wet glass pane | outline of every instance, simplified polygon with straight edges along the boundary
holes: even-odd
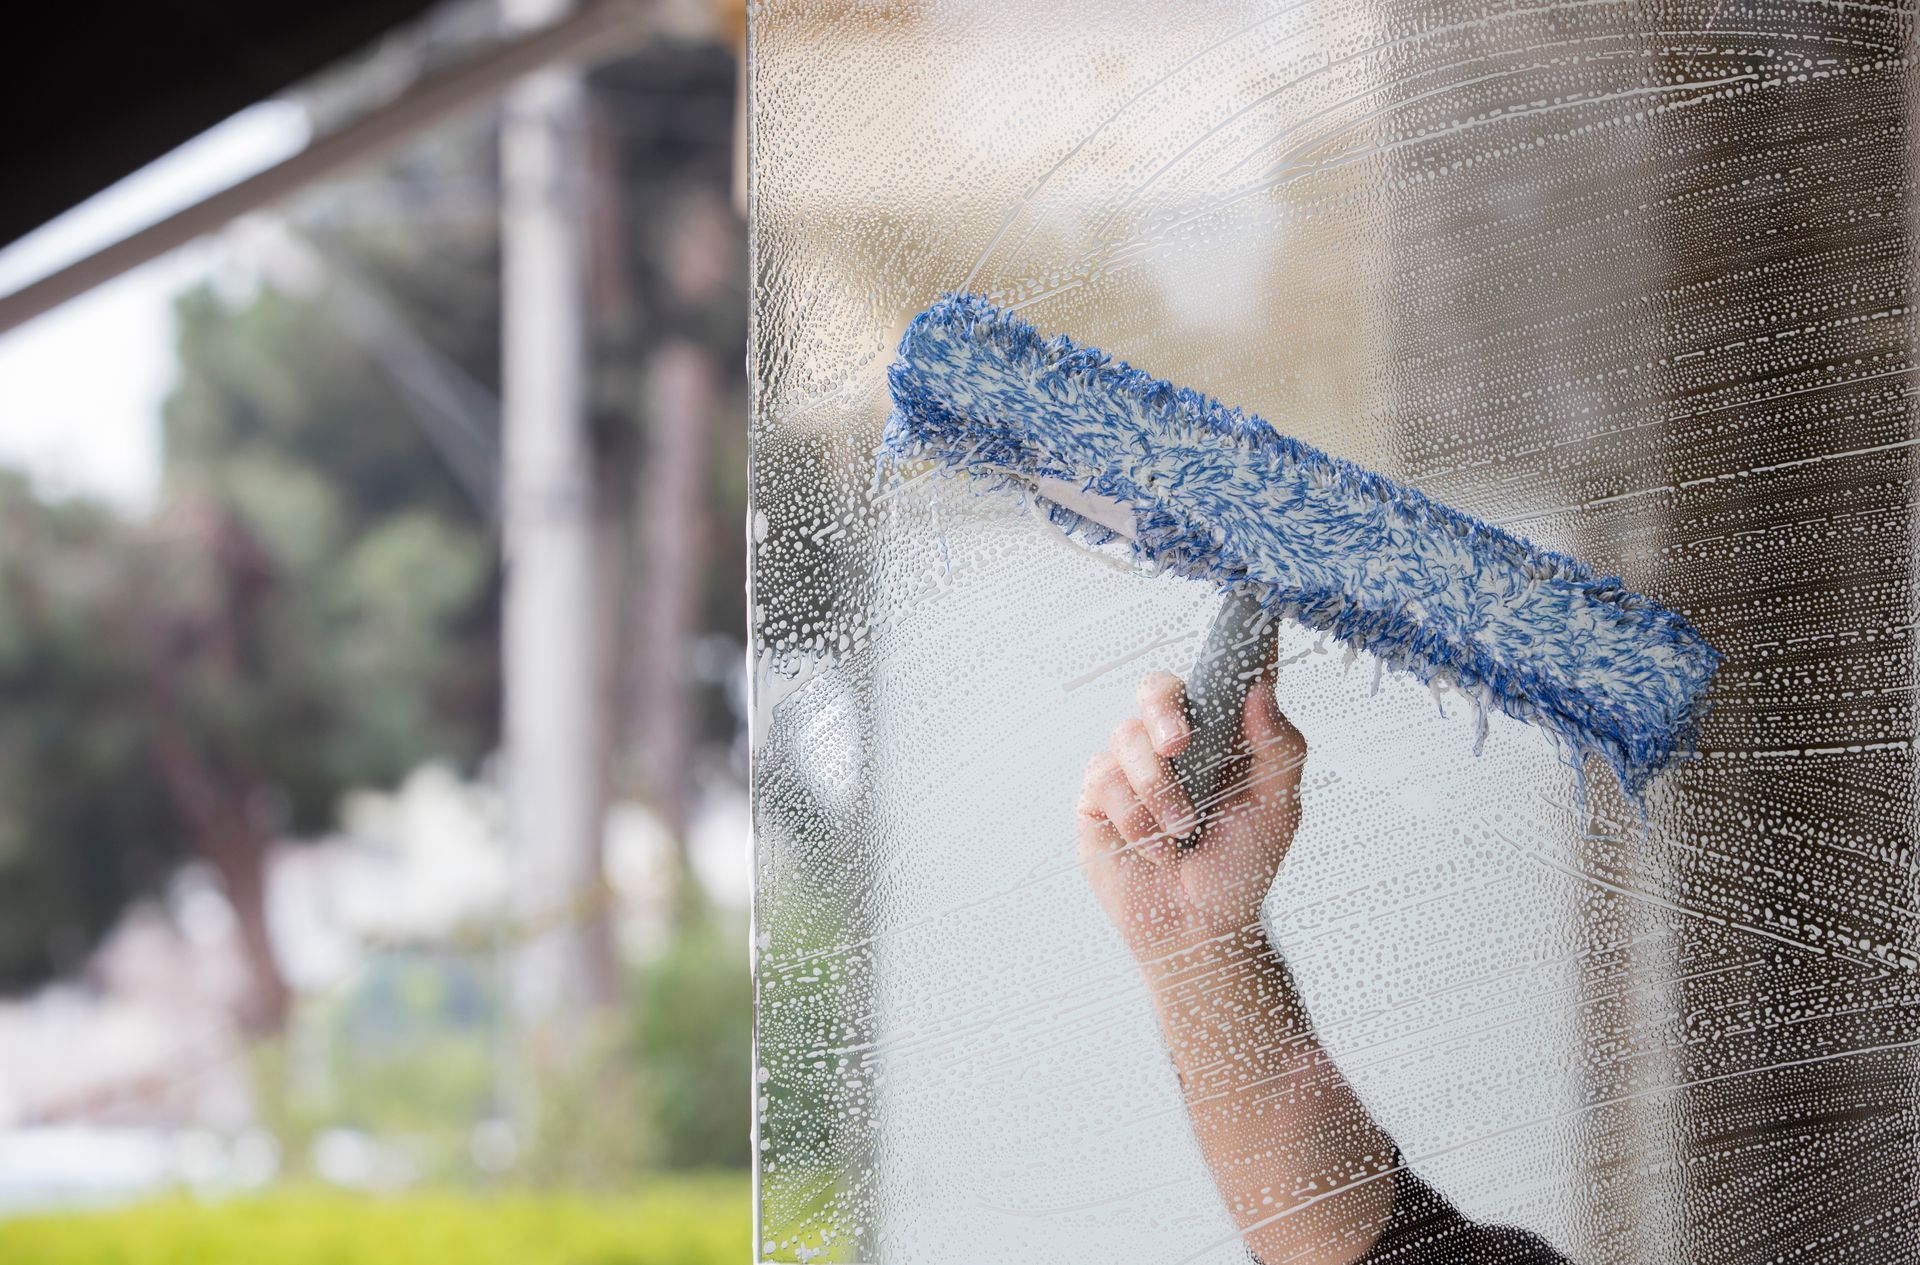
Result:
[[[1914,840],[1912,10],[1868,3],[999,3],[767,3],[754,9],[750,95],[755,266],[753,590],[759,1236],[765,1260],[1155,1262],[1278,1260],[1909,1261],[1920,1253]],[[875,456],[891,406],[887,372],[913,315],[956,290],[1260,415],[1277,430],[1607,575],[1681,613],[1722,658],[1695,748],[1635,796],[1548,731],[1289,621],[1245,723],[1271,796],[1230,797],[1190,849],[1127,841],[1122,799],[1081,798],[1085,770],[1153,781],[1126,763],[1142,684],[1189,673],[1221,597],[1057,524],[1029,496]],[[1108,849],[1160,869],[1125,879]]]

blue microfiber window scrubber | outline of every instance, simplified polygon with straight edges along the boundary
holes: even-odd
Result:
[[[1441,683],[1561,738],[1578,766],[1587,753],[1603,757],[1636,801],[1655,772],[1691,749],[1719,656],[1680,614],[1583,565],[1282,434],[1254,415],[1154,377],[1062,335],[1046,339],[1022,319],[974,295],[947,295],[912,320],[888,375],[894,405],[880,446],[883,462],[926,461],[1022,487],[1036,495],[1053,522],[1095,545],[1129,536],[1138,561],[1220,587],[1228,596],[1187,687],[1196,735],[1178,770],[1196,804],[1209,802],[1238,729],[1239,700],[1270,654],[1272,620],[1295,619],[1428,684]]]

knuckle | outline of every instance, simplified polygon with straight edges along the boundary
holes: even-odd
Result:
[[[1277,758],[1303,758],[1307,751],[1308,745],[1304,734],[1284,715],[1279,715],[1277,721],[1263,738],[1261,745],[1267,747]]]

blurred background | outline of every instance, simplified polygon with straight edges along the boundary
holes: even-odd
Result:
[[[165,0],[113,11],[55,6],[2,80],[0,239],[0,1265],[729,1263],[766,1259],[1126,1259],[1241,1259],[1193,1145],[1135,980],[1072,864],[1069,788],[1148,664],[1177,667],[1208,612],[1198,596],[1088,567],[1017,515],[881,490],[872,463],[890,347],[931,293],[965,286],[1259,410],[1286,430],[1584,558],[1682,606],[1731,655],[1703,752],[1646,816],[1598,786],[1590,803],[1537,738],[1496,729],[1482,760],[1417,687],[1322,672],[1288,701],[1315,739],[1318,808],[1272,907],[1330,1046],[1422,1169],[1473,1215],[1537,1228],[1584,1260],[1750,1260],[1856,1238],[1859,1260],[1892,1260],[1915,1235],[1914,505],[1911,5],[1232,3],[763,0],[755,6],[755,283],[748,285],[742,0]],[[748,897],[759,878],[760,1067],[753,1067]],[[749,417],[748,309],[760,323]]]
[[[0,245],[0,1261],[741,1261],[748,1251],[750,1119],[749,820],[745,790],[746,275],[741,77],[744,0],[570,4],[541,0],[354,0],[314,7],[207,2],[67,16],[4,90],[17,120]]]

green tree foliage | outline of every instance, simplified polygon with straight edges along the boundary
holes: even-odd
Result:
[[[495,548],[491,536],[409,416],[408,406],[320,299],[301,299],[267,288],[239,307],[228,307],[203,288],[180,302],[182,380],[166,409],[167,485],[172,496],[211,507],[256,546],[272,579],[273,601],[260,612],[258,654],[248,671],[203,681],[203,714],[225,722],[207,735],[225,761],[258,766],[278,792],[286,829],[303,834],[329,828],[338,794],[351,786],[388,785],[430,754],[474,760],[494,738]]]
[[[752,1120],[752,987],[743,933],[709,914],[682,932],[661,955],[645,964],[636,976],[628,1039],[647,1090],[646,1110],[661,1161],[673,1169],[745,1165],[749,1161]]]
[[[210,861],[223,877],[259,987],[251,1022],[269,1030],[283,1019],[286,999],[266,943],[262,856],[270,841],[325,832],[345,789],[392,784],[428,756],[475,760],[494,745],[498,552],[488,524],[427,442],[391,381],[321,293],[303,297],[264,286],[233,302],[201,287],[179,301],[180,383],[167,405],[165,502],[148,521],[130,524],[95,506],[42,503],[19,479],[0,484],[0,696],[7,710],[0,731],[0,892],[0,986],[19,988],[76,964],[130,900],[155,889],[188,856]],[[455,307],[490,288],[491,259],[421,251],[422,269],[467,274],[466,285],[416,286]],[[459,354],[478,363],[495,353],[468,315],[420,318],[475,338]]]
[[[541,1187],[617,1189],[650,1172],[742,1168],[750,1162],[752,1118],[752,988],[745,945],[745,929],[708,907],[689,912],[672,939],[631,973],[628,1002],[597,1035],[593,1049],[539,1084],[540,1119],[519,1164],[519,1177]]]
[[[43,505],[19,476],[0,475],[0,730],[0,988],[19,988],[74,965],[114,920],[131,893],[151,889],[179,862],[182,840],[162,825],[168,814],[164,789],[151,766],[151,735],[141,700],[146,677],[124,631],[137,616],[131,596],[139,565],[134,533],[109,512],[84,504]]]

